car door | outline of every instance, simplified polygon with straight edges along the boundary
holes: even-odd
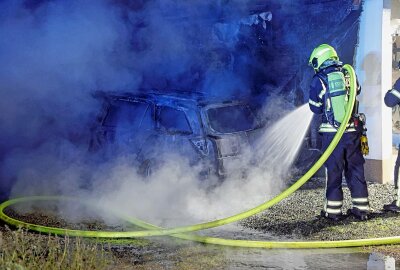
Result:
[[[106,108],[104,115],[95,131],[97,142],[103,147],[116,154],[125,152],[134,153],[138,152],[143,141],[153,133],[155,125],[154,118],[154,107],[151,103],[144,100],[139,100],[124,98],[120,98],[111,100]]]
[[[191,138],[193,134],[193,130],[191,126],[185,110],[181,108],[179,108],[168,106],[162,106],[157,106],[156,115],[156,126],[161,138],[159,145],[159,149],[165,153],[173,153],[178,154],[184,157],[188,157],[192,161],[197,155],[194,150],[190,142],[190,138]]]

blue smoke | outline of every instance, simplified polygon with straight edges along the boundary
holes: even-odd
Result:
[[[100,106],[91,95],[96,90],[131,91],[146,91],[155,89],[162,91],[181,90],[199,92],[227,99],[240,96],[262,96],[258,102],[262,104],[266,95],[278,89],[275,94],[284,95],[286,85],[304,63],[298,60],[305,58],[315,42],[304,41],[304,36],[313,31],[314,19],[324,12],[324,4],[317,4],[320,13],[307,12],[311,5],[303,5],[291,0],[281,1],[224,0],[210,1],[197,0],[189,1],[163,0],[68,0],[1,0],[0,5],[0,94],[0,191],[5,193],[15,181],[27,177],[20,174],[28,168],[36,173],[38,178],[46,169],[46,163],[58,156],[64,160],[56,166],[61,171],[64,164],[84,162],[90,122],[95,118]],[[343,20],[348,13],[349,0],[337,0],[332,4],[328,0],[329,10],[337,9],[338,3],[346,4],[325,24]],[[294,87],[285,93],[296,96],[289,102],[303,102],[302,91]],[[295,9],[297,18],[291,15]]]

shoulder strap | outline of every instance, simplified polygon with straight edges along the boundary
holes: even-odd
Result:
[[[328,80],[327,82],[328,78],[326,74],[325,77],[322,73],[318,73],[314,76],[317,76],[323,84],[325,87],[326,88],[328,88]]]

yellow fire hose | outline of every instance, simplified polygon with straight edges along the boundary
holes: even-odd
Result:
[[[152,236],[169,235],[183,239],[196,241],[209,244],[215,244],[229,246],[267,248],[322,248],[345,247],[352,247],[372,245],[395,244],[400,243],[400,236],[380,238],[334,241],[307,241],[303,242],[299,241],[287,242],[238,240],[226,239],[188,234],[192,232],[217,227],[238,221],[249,217],[259,213],[271,207],[290,195],[298,189],[311,178],[327,159],[338,143],[344,132],[352,114],[355,98],[356,83],[354,69],[350,66],[345,64],[344,68],[349,71],[352,83],[350,87],[350,96],[344,121],[339,128],[331,143],[326,150],[310,170],[291,186],[280,194],[268,201],[247,211],[228,217],[204,223],[167,229],[164,229],[137,219],[120,214],[115,213],[118,217],[122,218],[131,223],[146,229],[142,231],[122,231],[118,232],[102,231],[91,231],[75,230],[51,227],[33,224],[14,219],[6,215],[3,211],[10,206],[19,203],[35,201],[49,201],[60,200],[84,203],[93,207],[98,207],[90,202],[80,201],[76,198],[56,196],[37,196],[12,199],[5,202],[0,205],[0,219],[13,226],[22,227],[35,231],[59,235],[64,235],[84,237],[105,238],[128,238]],[[115,210],[108,209],[114,213]]]

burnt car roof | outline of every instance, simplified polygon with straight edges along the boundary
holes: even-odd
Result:
[[[149,101],[154,103],[158,105],[172,105],[180,107],[196,108],[197,107],[205,107],[214,104],[235,104],[242,103],[250,99],[246,97],[230,99],[225,99],[218,97],[206,95],[202,93],[197,92],[183,91],[178,91],[171,93],[158,92],[157,90],[144,91],[136,92],[126,92],[104,91],[96,91],[93,95],[95,98],[107,100],[123,100],[130,101],[138,100]]]

